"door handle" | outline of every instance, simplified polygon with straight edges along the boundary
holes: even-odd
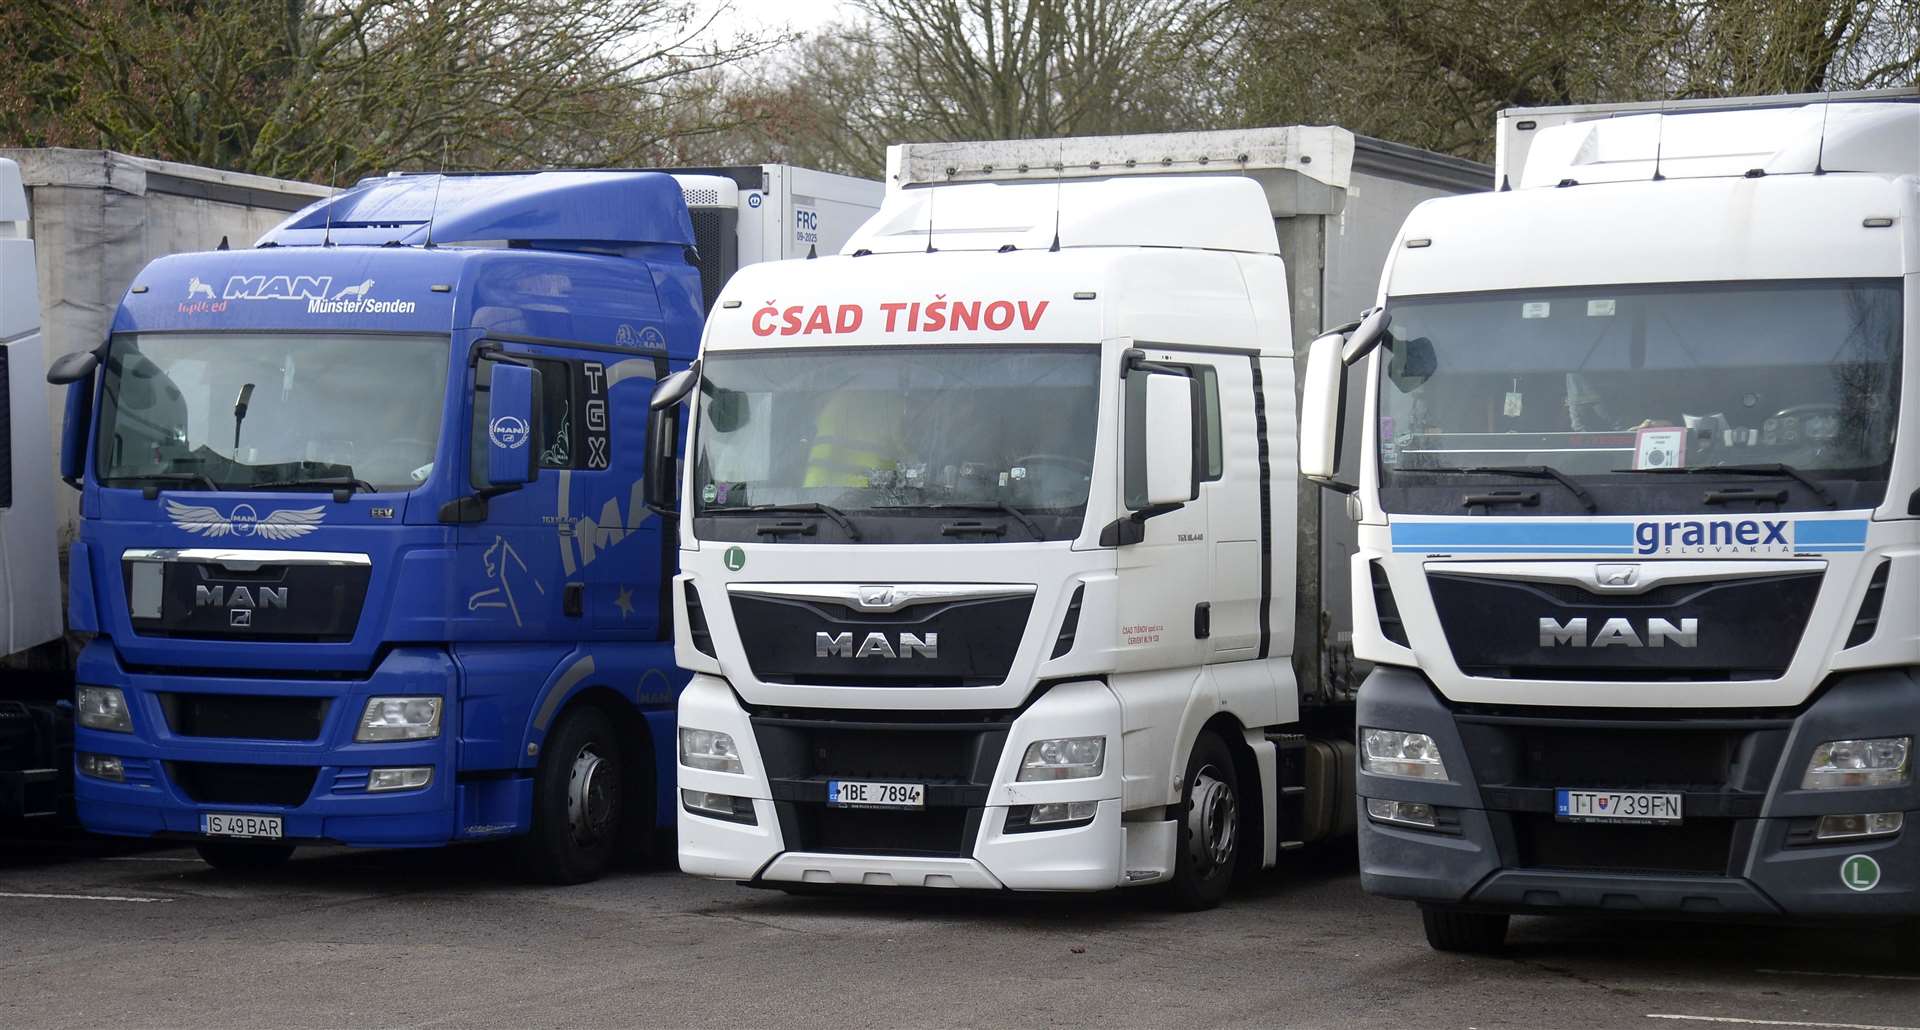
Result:
[[[1194,615],[1194,635],[1196,639],[1203,640],[1210,638],[1210,602],[1201,602],[1196,605]]]
[[[563,614],[567,617],[577,618],[583,615],[584,609],[584,583],[567,583],[563,591]]]

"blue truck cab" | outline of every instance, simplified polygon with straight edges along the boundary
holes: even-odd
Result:
[[[187,839],[216,867],[254,868],[283,861],[297,845],[426,846],[518,836],[525,870],[552,883],[586,880],[672,822],[674,701],[686,678],[675,670],[666,599],[674,552],[669,529],[642,505],[647,399],[655,382],[693,358],[703,318],[691,219],[673,178],[646,172],[550,172],[501,176],[394,176],[368,180],[289,218],[254,247],[157,259],[134,280],[100,349],[61,360],[48,378],[70,384],[61,474],[82,491],[80,534],[71,551],[70,627],[93,636],[77,662],[76,795],[79,821],[95,833]]]

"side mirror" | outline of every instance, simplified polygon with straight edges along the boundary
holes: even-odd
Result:
[[[687,409],[677,399],[663,406],[657,403],[663,390],[678,376],[687,376],[686,387],[678,393],[683,399],[696,381],[689,368],[663,380],[655,392],[655,402],[648,415],[645,449],[645,467],[643,475],[643,499],[649,510],[669,520],[677,517],[680,485],[679,446],[682,426]]]
[[[1309,479],[1325,481],[1335,477],[1339,464],[1339,450],[1344,402],[1345,368],[1343,349],[1348,341],[1347,335],[1336,330],[1316,338],[1309,346],[1307,366],[1303,383],[1299,422],[1298,458],[1300,475]]]
[[[47,373],[47,382],[52,385],[71,385],[90,378],[99,364],[99,357],[94,352],[71,352],[62,355],[54,360]]]
[[[60,475],[63,481],[77,489],[81,488],[87,457],[86,448],[90,433],[94,384],[94,377],[90,369],[83,378],[71,382],[67,385],[60,441]]]
[[[668,375],[657,383],[649,402],[650,411],[658,411],[678,405],[684,401],[698,384],[700,364],[697,359],[690,367]]]
[[[486,480],[492,487],[512,487],[534,482],[539,472],[538,449],[534,444],[535,428],[534,400],[540,372],[528,366],[498,362],[492,370],[486,431],[488,463]]]
[[[1340,358],[1344,365],[1351,365],[1370,353],[1384,341],[1391,322],[1391,316],[1382,305],[1368,313],[1347,338]]]
[[[1145,501],[1148,507],[1183,504],[1198,496],[1194,455],[1195,428],[1194,424],[1193,379],[1170,374],[1148,374],[1145,385],[1144,442]]]

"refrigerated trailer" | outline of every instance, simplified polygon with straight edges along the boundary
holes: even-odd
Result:
[[[893,147],[885,206],[835,256],[744,270],[722,293],[705,332],[700,367],[658,389],[651,447],[667,447],[689,417],[684,481],[654,480],[650,502],[680,518],[675,657],[694,676],[680,703],[678,825],[682,869],[757,885],[1072,890],[1163,884],[1181,904],[1203,908],[1286,849],[1352,830],[1351,674],[1342,591],[1322,595],[1318,567],[1344,551],[1345,509],[1299,490],[1294,474],[1295,345],[1317,333],[1323,313],[1364,303],[1397,223],[1420,199],[1487,188],[1485,167],[1359,138],[1335,127]]]
[[[65,394],[50,389],[42,378],[48,362],[64,354],[93,349],[104,338],[116,305],[140,267],[163,254],[249,242],[286,215],[326,193],[321,186],[137,158],[115,152],[59,149],[0,149],[0,244],[7,254],[0,276],[5,312],[5,437],[9,477],[0,502],[0,552],[6,564],[0,582],[0,655],[0,832],[52,821],[70,808],[72,664],[63,633],[63,573],[67,548],[77,534],[77,494],[57,480],[54,465]]]
[[[1920,731],[1920,378],[1920,90],[1508,112],[1500,117],[1501,193],[1434,200],[1415,209],[1400,232],[1367,322],[1313,343],[1302,420],[1302,471],[1356,477],[1361,551],[1352,563],[1357,655],[1375,666],[1359,690],[1362,884],[1372,893],[1418,901],[1434,948],[1479,951],[1500,947],[1511,913],[1606,912],[1914,926],[1920,915],[1920,845],[1907,821],[1920,814],[1912,747]],[[1339,449],[1332,428],[1342,407],[1363,411],[1361,446]]]

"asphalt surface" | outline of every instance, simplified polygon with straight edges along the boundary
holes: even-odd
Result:
[[[424,853],[312,850],[272,874],[245,879],[211,871],[186,850],[137,849],[105,842],[0,842],[0,1027],[896,1027],[1587,1027],[1777,1026],[1920,1029],[1920,969],[1900,969],[1880,933],[1532,918],[1516,920],[1506,956],[1474,959],[1428,951],[1413,906],[1367,897],[1359,889],[1349,849],[1292,857],[1283,868],[1213,912],[1177,915],[1132,892],[1083,897],[977,896],[793,897],[654,870],[627,871],[579,888],[536,888],[515,881],[509,854],[478,848]]]

